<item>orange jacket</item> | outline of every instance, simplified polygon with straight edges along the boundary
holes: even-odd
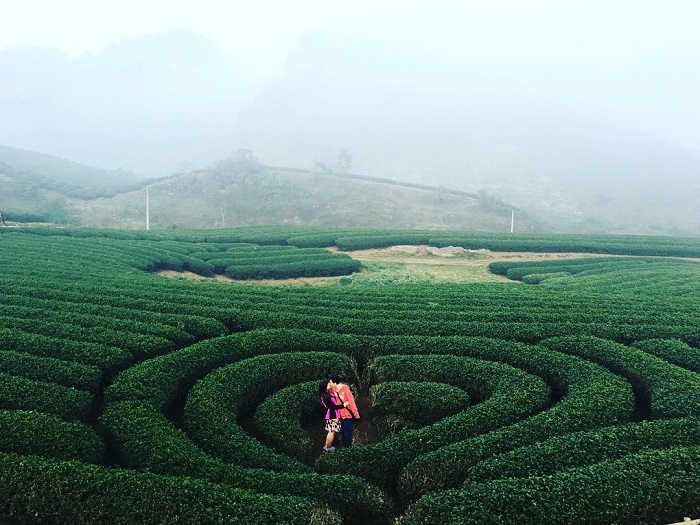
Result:
[[[338,391],[338,396],[341,402],[342,403],[348,401],[348,407],[337,411],[341,419],[348,419],[354,417],[358,419],[361,418],[355,402],[354,397],[349,387],[345,384],[340,384]]]

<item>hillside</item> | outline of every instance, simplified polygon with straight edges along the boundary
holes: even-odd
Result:
[[[74,162],[57,157],[23,149],[0,146],[0,210],[10,217],[14,215],[17,220],[44,220],[50,222],[71,223],[80,224],[80,216],[74,205],[81,199],[94,199],[100,197],[110,197],[124,191],[130,191],[143,186],[146,180],[124,170],[107,170]],[[30,214],[34,219],[27,219]]]
[[[209,228],[275,224],[293,224],[356,227],[447,229],[456,228],[491,231],[509,231],[512,209],[508,204],[485,195],[472,194],[436,186],[404,184],[386,179],[364,177],[329,171],[311,171],[262,166],[249,151],[242,150],[211,168],[176,174],[152,183],[149,187],[149,219],[151,228]],[[73,205],[79,212],[81,223],[88,226],[130,228],[145,227],[146,201],[145,190],[119,194],[107,199],[73,201]],[[541,231],[545,227],[532,217],[515,210],[518,231]]]

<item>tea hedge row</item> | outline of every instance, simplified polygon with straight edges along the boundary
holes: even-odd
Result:
[[[400,470],[413,459],[454,441],[459,440],[500,427],[532,415],[545,408],[550,400],[550,390],[541,379],[503,364],[447,355],[437,356],[381,356],[371,363],[373,382],[425,380],[451,384],[467,390],[472,398],[483,401],[472,406],[462,412],[422,429],[404,431],[378,443],[345,449],[340,453],[322,456],[319,461],[321,472],[332,473],[346,472],[365,477],[383,488],[391,488]]]
[[[700,377],[696,373],[679,368],[642,351],[603,339],[578,336],[564,336],[543,341],[541,344],[553,350],[567,353],[595,361],[627,378],[642,396],[650,399],[650,416],[656,419],[700,415]]]
[[[536,251],[607,253],[626,255],[642,255],[696,257],[700,256],[700,242],[693,238],[661,236],[605,235],[578,235],[562,234],[536,235],[483,232],[383,230],[370,229],[279,226],[262,226],[221,230],[135,231],[83,228],[58,228],[42,227],[3,229],[2,233],[15,234],[19,233],[47,237],[62,237],[127,241],[203,243],[253,243],[261,245],[284,245],[291,244],[301,247],[324,247],[334,245],[345,250],[376,248],[404,244],[429,244],[443,247],[449,245],[505,251]]]
[[[87,420],[91,411],[93,397],[89,392],[52,383],[48,383],[0,373],[0,408],[7,409],[34,410],[56,415],[62,418],[70,420]]]
[[[325,506],[303,498],[258,494],[207,481],[180,476],[165,476],[120,469],[107,469],[76,461],[62,461],[0,452],[0,517],[11,522],[44,524],[48,518],[64,523],[98,524],[107,523],[130,525],[137,523],[198,523],[225,524],[233,522],[243,524],[275,523],[292,525],[324,523],[341,524],[340,516]]]
[[[256,263],[246,266],[239,266],[235,263],[225,269],[224,274],[230,278],[247,280],[254,279],[283,279],[299,277],[323,277],[347,275],[357,272],[361,269],[361,262],[350,258],[341,258],[329,259],[324,257],[317,259],[302,259],[296,262],[289,262],[272,264]]]
[[[115,346],[128,351],[136,358],[143,358],[164,353],[175,347],[172,342],[161,337],[99,327],[85,328],[51,320],[43,321],[39,319],[21,319],[2,315],[0,319],[0,325],[12,331],[27,332],[42,336],[70,340],[82,343],[92,343],[105,346]]]
[[[483,483],[469,483],[461,489],[430,493],[410,506],[406,514],[400,521],[403,525],[433,523],[469,525],[501,523],[506,508],[508,519],[518,523],[551,524],[553,517],[564,523],[666,523],[678,521],[692,509],[700,507],[700,478],[696,475],[700,464],[700,447],[676,447],[663,450],[646,450],[617,459],[603,461],[590,466],[566,471],[547,476],[497,480]]]
[[[321,378],[340,371],[346,375],[355,368],[352,358],[336,353],[318,352],[289,353],[257,356],[217,369],[196,384],[188,395],[183,414],[186,429],[195,442],[207,452],[228,462],[247,467],[271,470],[300,471],[300,462],[274,452],[249,436],[238,423],[241,417],[249,416],[262,399],[280,388],[301,382]]]
[[[16,352],[43,357],[54,358],[77,363],[83,363],[87,366],[95,366],[103,370],[108,369],[123,369],[134,359],[129,352],[121,348],[80,341],[74,341],[62,338],[24,332],[19,329],[2,327],[0,331],[0,348]],[[0,325],[6,325],[6,320],[0,319]]]
[[[103,461],[105,453],[103,442],[93,429],[82,423],[64,420],[56,416],[44,413],[28,410],[0,410],[0,451],[28,455],[33,455],[65,460],[79,460],[100,465]]]
[[[373,412],[373,424],[383,439],[405,429],[416,429],[437,422],[458,412],[465,410],[470,404],[469,395],[462,389],[448,384],[425,381],[410,381],[406,382],[388,381],[373,386],[369,388],[370,402]]]
[[[410,337],[397,336],[373,338],[383,353],[394,354],[462,355],[503,362],[543,378],[554,390],[556,403],[546,410],[506,427],[468,439],[457,441],[415,458],[398,476],[399,495],[405,500],[412,500],[425,492],[458,485],[466,478],[469,468],[482,459],[531,443],[576,430],[594,428],[628,421],[633,413],[635,400],[629,383],[599,366],[572,356],[550,351],[542,347],[482,338],[448,337]]]
[[[700,353],[697,349],[690,346],[684,342],[677,339],[665,340],[655,339],[657,340],[647,340],[634,342],[633,346],[673,364],[697,373],[700,372]]]
[[[389,504],[382,493],[360,478],[345,475],[331,476],[320,476],[307,468],[296,472],[284,471],[270,471],[257,468],[248,468],[228,463],[207,454],[193,443],[183,431],[175,427],[161,412],[144,402],[136,401],[121,401],[108,405],[101,418],[127,467],[133,469],[145,469],[154,473],[193,477],[228,486],[270,495],[292,495],[322,503],[326,503],[343,515],[344,523],[371,524],[387,523],[390,516]]]
[[[47,301],[28,300],[14,296],[5,297],[0,308],[0,317],[12,317],[35,321],[35,324],[46,323],[52,323],[70,325],[72,329],[76,331],[84,329],[91,331],[109,330],[114,332],[117,337],[125,333],[130,334],[123,337],[134,337],[130,335],[145,337],[151,336],[163,340],[170,340],[174,345],[183,346],[195,342],[195,338],[190,334],[179,328],[168,324],[145,323],[130,319],[120,319],[107,316],[83,313],[77,311],[68,305],[52,303]],[[28,302],[32,306],[27,306]]]
[[[556,437],[511,451],[480,462],[469,470],[469,481],[479,481],[547,475],[568,469],[590,465],[609,459],[616,459],[646,449],[665,449],[677,446],[700,446],[700,419],[696,417],[636,422],[623,425],[602,428],[591,431],[576,432]]]
[[[49,357],[40,357],[12,351],[0,350],[0,372],[31,379],[89,391],[93,394],[97,393],[101,378],[101,370],[95,366],[65,361]]]
[[[101,304],[95,304],[87,301],[86,293],[74,290],[43,288],[37,290],[35,284],[28,282],[23,283],[19,280],[15,280],[11,283],[0,283],[0,291],[3,295],[3,303],[37,308],[52,309],[60,309],[63,314],[74,313],[79,315],[98,316],[102,318],[110,318],[115,322],[119,320],[126,320],[158,326],[169,326],[183,331],[197,339],[216,337],[226,333],[226,328],[219,322],[210,318],[199,316],[178,314],[173,312],[167,314],[151,310]],[[121,297],[121,303],[124,304],[128,297]],[[184,337],[189,341],[190,337],[178,334],[177,337]],[[150,328],[148,333],[153,333]]]
[[[311,381],[285,387],[267,397],[255,410],[254,417],[255,426],[260,436],[261,441],[275,450],[299,461],[304,462],[312,449],[312,444],[307,431],[302,426],[302,421],[308,421],[314,417],[320,422],[326,414],[321,413],[319,400],[318,381]]]

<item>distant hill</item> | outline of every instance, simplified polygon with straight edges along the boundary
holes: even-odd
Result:
[[[71,223],[79,220],[75,213],[71,199],[91,199],[111,197],[121,192],[132,191],[145,185],[148,181],[124,170],[106,170],[81,164],[49,155],[23,149],[0,146],[0,208],[7,216],[28,214],[54,222],[64,222]]]
[[[47,185],[59,186],[63,189],[70,188],[94,188],[123,187],[143,183],[145,179],[130,172],[119,169],[115,170],[106,170],[74,162],[57,157],[24,149],[0,146],[0,167],[6,175],[16,176],[29,174],[40,179]]]
[[[494,231],[510,231],[511,212],[515,213],[517,231],[551,231],[548,227],[532,217],[489,195],[453,190],[445,187],[413,184],[329,170],[305,170],[263,166],[248,150],[241,150],[211,167],[148,181],[149,222],[150,228],[214,228],[271,224],[289,224],[420,229],[460,229]],[[61,202],[69,223],[85,226],[119,228],[145,228],[146,212],[146,183],[142,181],[138,188],[95,198],[79,197],[43,190],[46,201]]]

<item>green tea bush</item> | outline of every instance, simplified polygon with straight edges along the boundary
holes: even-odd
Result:
[[[414,381],[419,378],[425,381],[446,383],[467,390],[472,399],[480,401],[460,413],[429,426],[416,430],[407,430],[378,443],[345,449],[340,453],[322,456],[318,464],[322,472],[347,472],[364,477],[384,488],[390,488],[395,481],[400,469],[414,459],[449,443],[483,433],[531,416],[546,407],[550,398],[550,390],[541,379],[503,364],[447,355],[378,356],[371,364],[372,382],[379,383],[386,381]]]
[[[647,449],[663,449],[679,446],[700,446],[700,419],[692,417],[675,419],[635,422],[624,425],[612,426],[589,431],[574,432],[522,447],[480,462],[469,470],[469,481],[476,481],[549,475],[568,469],[590,465],[606,460],[619,458]]]
[[[645,450],[617,459],[603,461],[590,466],[566,471],[547,476],[497,480],[483,483],[468,483],[461,489],[444,491],[428,494],[409,507],[407,513],[400,521],[401,525],[432,523],[470,525],[503,523],[504,516],[516,523],[551,524],[553,519],[566,523],[596,524],[605,523],[666,523],[678,521],[683,516],[700,505],[700,479],[696,474],[700,464],[700,447],[677,447],[661,450]]]
[[[390,381],[374,385],[370,389],[370,396],[373,413],[373,423],[383,438],[405,429],[416,429],[438,421],[462,411],[466,409],[470,403],[469,395],[462,389],[444,383],[410,381],[406,382],[394,382]]]
[[[90,463],[102,463],[104,456],[104,446],[100,438],[93,429],[81,423],[66,421],[54,415],[32,411],[20,410],[0,410],[0,451],[48,457],[67,460],[75,459]]]
[[[0,350],[0,371],[7,374],[50,383],[54,383],[83,390],[87,390],[92,393],[96,393],[100,385],[101,372],[98,367],[47,357],[39,357],[28,354]]]
[[[650,410],[652,418],[669,418],[693,415],[700,415],[700,385],[697,374],[677,367],[635,348],[622,345],[604,339],[582,336],[568,336],[545,340],[541,344],[553,350],[568,353],[592,360],[610,368],[617,373],[627,378],[639,390],[641,398],[650,399]]]
[[[665,340],[659,339],[636,341],[633,346],[670,363],[697,373],[700,372],[700,352],[683,341],[676,339]]]
[[[323,424],[324,416],[321,412],[318,391],[318,381],[312,381],[283,388],[264,399],[255,410],[254,421],[263,442],[279,452],[303,462],[307,457],[311,448],[311,440],[308,434],[302,426],[300,422],[309,420],[315,416],[319,427]]]
[[[229,464],[207,454],[193,443],[183,431],[177,428],[159,411],[146,403],[138,401],[125,401],[109,404],[101,419],[127,466],[134,469],[144,469],[160,474],[184,475],[229,485],[242,489],[274,495],[295,495],[326,503],[343,515],[346,523],[386,523],[390,515],[389,505],[384,495],[364,480],[351,476],[319,476],[300,463],[297,469],[286,471],[270,471]]]
[[[86,420],[90,414],[93,397],[89,392],[70,387],[12,376],[4,373],[0,373],[0,408],[9,409],[32,410],[53,414],[68,420]]]
[[[551,279],[555,279],[560,278],[569,277],[573,274],[566,272],[554,272],[550,273],[543,273],[527,274],[522,277],[522,281],[526,284],[538,284],[544,281]]]
[[[333,373],[348,375],[355,370],[354,360],[346,356],[327,352],[291,352],[289,353],[257,356],[217,369],[196,384],[189,393],[184,412],[185,425],[188,432],[205,451],[228,462],[243,466],[273,470],[295,471],[300,468],[299,462],[281,454],[277,454],[246,434],[238,423],[239,418],[251,415],[259,402],[272,392],[289,385],[325,377]]]
[[[340,517],[324,505],[302,498],[290,496],[271,496],[233,488],[226,485],[182,476],[166,476],[120,469],[106,469],[76,461],[60,461],[32,456],[0,453],[0,516],[4,521],[41,524],[49,521],[60,523],[103,524],[165,523],[258,524],[262,523],[315,525],[329,523],[340,524]]]

